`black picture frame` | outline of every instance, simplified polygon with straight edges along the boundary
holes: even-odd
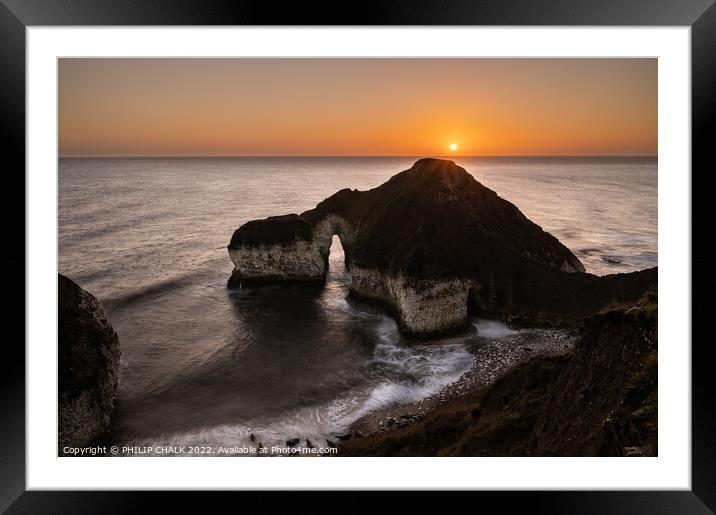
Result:
[[[337,3],[330,7],[301,4],[216,0],[123,0],[0,0],[0,143],[2,150],[4,187],[0,211],[3,222],[3,251],[1,255],[5,300],[2,312],[4,323],[3,354],[0,360],[0,423],[3,438],[0,447],[0,509],[13,513],[96,513],[140,511],[161,494],[145,492],[45,492],[25,490],[25,277],[32,272],[25,265],[25,30],[31,26],[106,25],[546,25],[691,26],[692,60],[692,278],[692,356],[692,491],[533,492],[481,492],[471,502],[485,509],[497,504],[501,510],[521,509],[533,513],[712,513],[716,508],[716,412],[713,408],[714,384],[712,338],[705,328],[711,310],[716,260],[708,251],[710,238],[695,238],[703,234],[714,235],[707,206],[698,199],[710,194],[709,174],[716,170],[716,159],[711,138],[716,120],[716,7],[713,0],[461,0],[457,1],[365,2],[351,7]],[[370,494],[342,504],[353,511],[365,511],[376,504]],[[310,512],[320,511],[321,506],[336,510],[335,501],[322,496],[319,502],[312,502]],[[205,502],[180,493],[178,500],[185,509]],[[250,503],[269,494],[275,503],[276,493],[243,493]],[[664,345],[687,345],[691,342],[664,342]],[[413,494],[413,502],[422,503],[422,495]]]

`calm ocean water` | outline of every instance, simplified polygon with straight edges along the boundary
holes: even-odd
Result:
[[[346,430],[351,422],[372,409],[423,398],[458,379],[479,356],[474,343],[462,339],[414,344],[401,340],[393,321],[379,311],[345,300],[350,280],[342,266],[342,249],[335,239],[331,254],[329,278],[324,288],[269,287],[231,292],[224,287],[232,268],[226,248],[234,228],[251,219],[306,210],[341,188],[370,189],[413,164],[414,158],[138,158],[134,159],[61,159],[59,165],[59,270],[102,300],[118,333],[123,354],[114,435],[118,443],[225,445],[244,445],[253,432],[267,445],[296,437],[319,441]],[[649,158],[459,158],[455,161],[568,246],[591,272],[599,275],[643,269],[657,264],[657,161]],[[488,335],[477,337],[481,344],[489,343]]]

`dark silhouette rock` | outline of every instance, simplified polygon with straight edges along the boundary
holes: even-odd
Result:
[[[262,244],[282,244],[289,245],[293,243],[297,240],[310,241],[312,238],[312,228],[309,223],[296,214],[290,214],[282,216],[273,216],[263,220],[256,220],[248,222],[235,232],[230,243],[230,248],[238,248],[244,245],[254,246]]]
[[[97,299],[66,277],[58,274],[58,398],[59,408],[58,439],[59,453],[63,454],[62,449],[67,446],[80,447],[92,445],[108,431],[116,395],[120,349],[117,335]]]
[[[555,238],[530,221],[512,204],[481,184],[471,175],[452,161],[437,159],[420,159],[409,169],[394,176],[381,186],[368,191],[342,190],[301,215],[315,227],[329,217],[344,219],[354,234],[335,226],[335,233],[342,233],[341,241],[348,239],[352,264],[368,269],[378,269],[391,275],[404,274],[419,278],[472,277],[483,268],[475,258],[486,257],[490,264],[501,254],[515,254],[528,260],[566,271],[585,271],[578,259]]]
[[[286,441],[286,445],[289,447],[294,447],[299,444],[300,440],[299,438],[295,438]]]
[[[655,284],[656,272],[599,277],[584,273],[584,267],[569,249],[522,214],[517,207],[481,184],[465,170],[451,161],[438,159],[420,159],[409,169],[394,176],[379,187],[366,191],[342,189],[307,212],[248,222],[235,231],[228,248],[235,268],[228,285],[235,288],[247,281],[266,281],[325,280],[332,236],[339,235],[346,257],[346,265],[352,275],[351,294],[382,304],[394,314],[403,333],[420,337],[434,336],[461,330],[468,324],[470,313],[509,318],[525,323],[567,325],[613,301],[635,300],[649,287]]]

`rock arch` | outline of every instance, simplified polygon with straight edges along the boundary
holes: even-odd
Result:
[[[351,253],[354,231],[350,224],[343,218],[337,215],[329,214],[319,221],[313,229],[313,238],[319,252],[323,258],[327,268],[328,259],[333,236],[338,236],[345,255],[345,265],[347,270],[350,270],[351,258]]]
[[[251,221],[237,228],[227,249],[235,267],[228,285],[234,287],[253,281],[325,281],[332,237],[338,235],[346,256],[346,267],[352,275],[351,293],[381,303],[393,313],[403,334],[423,337],[440,335],[461,329],[469,323],[470,306],[478,308],[487,315],[505,318],[569,321],[593,312],[609,301],[630,301],[638,298],[655,283],[656,271],[600,277],[587,274],[576,256],[553,236],[525,217],[517,207],[481,184],[465,170],[450,161],[435,159],[420,159],[409,169],[397,174],[379,187],[365,191],[342,189],[307,212]]]
[[[234,268],[227,286],[236,287],[255,282],[294,281],[319,281],[325,279],[328,266],[328,259],[333,236],[338,235],[345,254],[346,269],[350,269],[354,231],[350,223],[340,216],[329,214],[311,224],[298,215],[292,214],[248,222],[235,232],[228,249]]]

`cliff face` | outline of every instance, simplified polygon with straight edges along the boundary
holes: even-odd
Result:
[[[264,220],[249,221],[233,234],[229,247],[229,253],[235,268],[230,284],[238,285],[243,281],[308,280],[321,280],[325,274],[328,249],[322,249],[314,237],[313,228],[308,222],[295,214],[271,217]]]
[[[352,293],[381,303],[395,314],[402,332],[416,336],[428,336],[456,330],[467,324],[469,311],[478,311],[483,314],[536,322],[574,319],[610,301],[636,299],[644,290],[641,286],[655,278],[630,276],[603,278],[584,273],[584,267],[568,248],[528,219],[512,204],[481,184],[455,162],[438,159],[420,159],[409,169],[394,176],[379,187],[367,191],[341,190],[307,212],[248,222],[235,231],[228,248],[235,268],[228,286],[235,287],[249,281],[324,280],[332,235],[338,235],[346,255],[346,264],[352,274]]]
[[[553,356],[540,356],[508,370],[491,385],[477,392],[471,392],[448,402],[422,420],[410,426],[347,441],[340,446],[340,456],[650,456],[657,456],[657,322],[655,298],[650,297],[636,307],[614,309],[588,318],[576,346],[570,353]]]
[[[535,424],[530,446],[542,454],[559,455],[580,454],[657,456],[657,318],[655,297],[649,296],[639,307],[620,308],[586,319],[582,337],[578,340],[572,360],[555,379],[551,394]]]
[[[58,422],[58,451],[61,456],[64,446],[81,447],[90,445],[108,430],[117,388],[117,373],[120,356],[118,338],[97,299],[66,277],[58,274],[58,401],[59,405]]]

